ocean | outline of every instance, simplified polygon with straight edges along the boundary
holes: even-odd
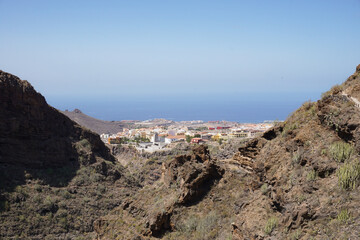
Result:
[[[163,118],[175,121],[192,120],[202,120],[207,121],[220,120],[233,121],[243,123],[251,122],[254,123],[262,122],[266,120],[284,120],[294,111],[301,106],[304,102],[309,100],[309,96],[316,100],[317,93],[307,94],[273,93],[271,94],[249,94],[234,96],[188,96],[183,98],[167,96],[165,97],[145,97],[141,98],[137,97],[129,98],[114,97],[94,98],[87,97],[81,98],[55,98],[47,97],[49,104],[61,110],[67,110],[71,111],[76,108],[88,115],[99,119],[111,121],[126,120],[145,120],[157,118]]]

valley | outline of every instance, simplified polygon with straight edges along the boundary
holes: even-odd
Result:
[[[164,120],[141,122],[114,122],[115,137],[101,137],[88,126],[82,126],[47,104],[45,98],[28,83],[9,73],[0,71],[0,239],[235,239],[357,239],[360,234],[359,190],[360,178],[360,114],[356,100],[360,94],[360,64],[354,73],[343,83],[325,92],[317,102],[306,102],[283,122],[277,122],[251,137],[235,136],[237,128],[241,134],[245,132],[244,125],[236,123],[175,123]],[[122,142],[122,134],[132,134],[155,144],[164,133],[164,144],[167,137],[183,136],[183,141],[168,142],[171,147],[158,151],[146,151],[140,146],[147,141]],[[198,142],[186,141],[186,135],[205,140]],[[212,136],[231,136],[222,140],[212,139]],[[213,130],[215,134],[205,139]],[[134,124],[140,127],[130,129]]]

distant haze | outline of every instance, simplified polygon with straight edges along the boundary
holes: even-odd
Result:
[[[108,120],[115,120],[167,116],[171,118],[183,114],[183,119],[200,117],[212,119],[218,112],[218,118],[238,119],[240,115],[250,117],[254,109],[263,114],[249,120],[267,118],[284,118],[300,104],[309,99],[315,100],[333,85],[343,82],[355,69],[360,62],[359,26],[360,18],[360,0],[338,1],[333,0],[305,1],[242,1],[234,0],[224,1],[202,0],[162,1],[158,0],[106,1],[50,1],[0,0],[0,69],[14,74],[31,82],[37,90],[45,96],[50,104],[63,110],[77,108],[92,116]],[[210,109],[210,104],[219,108]]]

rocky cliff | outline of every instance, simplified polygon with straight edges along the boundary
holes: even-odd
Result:
[[[47,104],[43,96],[34,90],[30,83],[8,73],[0,71],[0,238],[43,239],[47,237],[51,239],[73,239],[78,236],[90,234],[93,230],[93,221],[121,203],[124,195],[128,194],[137,184],[125,176],[127,172],[115,159],[97,135],[90,131],[84,129],[52,107]]]
[[[19,164],[34,167],[58,167],[76,161],[79,155],[75,145],[79,140],[88,141],[93,151],[94,155],[89,157],[95,159],[95,155],[102,157],[110,161],[114,161],[113,157],[109,154],[109,150],[100,141],[99,136],[83,129],[68,118],[47,104],[43,96],[35,91],[33,87],[27,81],[23,81],[11,74],[0,71],[0,154],[0,163],[12,164],[13,165]]]

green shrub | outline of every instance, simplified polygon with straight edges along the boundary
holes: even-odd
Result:
[[[323,99],[331,95],[331,91],[328,91],[321,94],[321,99]]]
[[[106,186],[105,186],[101,184],[100,183],[97,187],[97,194],[100,195],[106,192]]]
[[[268,192],[269,188],[268,189],[268,184],[264,183],[261,187],[260,189],[262,193],[262,194],[266,194]]]
[[[78,143],[85,148],[91,148],[91,146],[90,142],[86,139],[83,139],[78,142]]]
[[[332,92],[330,93],[334,95],[339,93],[343,91],[343,86],[340,85],[336,85],[332,87],[330,91]]]
[[[200,217],[195,215],[190,216],[189,218],[185,220],[178,223],[177,222],[176,228],[177,230],[186,236],[190,236],[195,233],[195,237],[190,239],[213,239],[212,235],[217,235],[217,231],[216,230],[214,231],[215,228],[217,224],[220,219],[220,217],[215,211],[211,211],[210,213],[205,216]]]
[[[301,149],[297,150],[297,151],[293,153],[292,159],[292,163],[293,165],[298,164],[300,163],[303,158],[304,153],[303,149]]]
[[[45,207],[49,208],[49,209],[54,207],[56,203],[55,198],[54,200],[51,196],[47,196],[44,201],[43,203],[45,206]]]
[[[332,144],[329,149],[329,153],[332,158],[336,161],[339,162],[343,162],[349,159],[354,150],[352,145],[349,144],[344,142],[339,141]]]
[[[317,173],[314,169],[310,171],[307,175],[307,181],[312,181],[316,180],[318,174]]]
[[[213,211],[200,220],[197,226],[196,230],[202,234],[200,235],[204,235],[208,233],[216,226],[218,221],[219,221],[219,217],[216,212]]]
[[[308,109],[308,113],[311,114],[309,115],[313,117],[316,116],[317,110],[317,105],[315,104],[313,104],[309,110]]]
[[[89,183],[91,183],[100,182],[104,180],[105,178],[104,176],[98,173],[92,173],[89,177]]]
[[[60,193],[61,197],[66,198],[64,199],[68,199],[72,198],[72,197],[71,193],[66,190],[62,190]]]
[[[302,229],[298,229],[291,234],[291,238],[292,240],[296,240],[300,239],[302,231],[300,230]]]
[[[24,188],[21,186],[19,185],[15,187],[15,192],[22,194],[26,193],[25,192]]]
[[[191,216],[186,220],[178,223],[176,227],[178,231],[179,231],[185,234],[191,234],[191,232],[195,231],[197,226],[197,224],[199,220],[196,216]]]
[[[151,165],[155,164],[155,158],[150,158],[150,159],[146,161],[145,165]]]
[[[26,218],[24,215],[20,215],[19,217],[18,215],[18,219],[20,222],[24,222]]]
[[[304,195],[300,195],[298,196],[297,197],[297,203],[300,204],[306,200],[306,196]]]
[[[66,207],[67,209],[67,202],[69,201],[64,200],[66,201],[61,201],[58,203],[58,207],[61,208],[65,209]]]
[[[264,228],[264,231],[266,235],[270,235],[275,228],[276,228],[278,223],[278,219],[275,217],[271,217],[267,222]]]
[[[350,220],[350,215],[348,210],[346,209],[344,209],[340,211],[337,217],[337,220],[342,223],[344,223],[348,222],[349,218]]]
[[[296,123],[291,123],[293,124],[287,123],[283,129],[282,133],[282,137],[285,137],[289,132],[294,130],[298,128],[298,124]]]
[[[34,188],[37,192],[41,192],[42,190],[42,186],[38,184],[36,184],[35,183]]]
[[[317,107],[316,103],[312,102],[310,100],[308,101],[304,103],[303,103],[302,107],[305,111],[304,116],[307,118],[311,118],[315,116],[316,116],[317,111]]]
[[[58,222],[59,226],[60,226],[65,229],[67,229],[69,224],[68,223],[67,218],[66,217],[62,217],[60,218],[59,218]]]
[[[327,155],[327,149],[322,149],[321,151],[321,155]]]
[[[328,91],[324,93],[322,93],[321,97],[322,99],[326,97],[331,95],[335,95],[341,92],[342,90],[343,92],[343,86],[339,85],[336,85],[332,87],[331,90]]]
[[[82,167],[76,172],[77,176],[74,179],[74,184],[78,186],[83,185],[87,185],[93,182],[97,182],[99,179],[104,177],[100,174],[94,173],[94,171],[89,167]]]
[[[307,101],[302,104],[302,106],[305,110],[306,111],[310,109],[310,108],[315,104],[311,102],[311,100]]]
[[[38,204],[42,203],[43,199],[43,198],[42,194],[34,194],[32,198],[33,202]]]
[[[350,163],[346,163],[338,169],[337,173],[338,177],[338,181],[341,188],[346,189],[354,189],[357,187],[359,179],[360,179],[360,165],[358,161],[355,161]]]
[[[61,209],[56,212],[56,217],[61,218],[67,217],[68,213],[68,211],[64,209]]]

